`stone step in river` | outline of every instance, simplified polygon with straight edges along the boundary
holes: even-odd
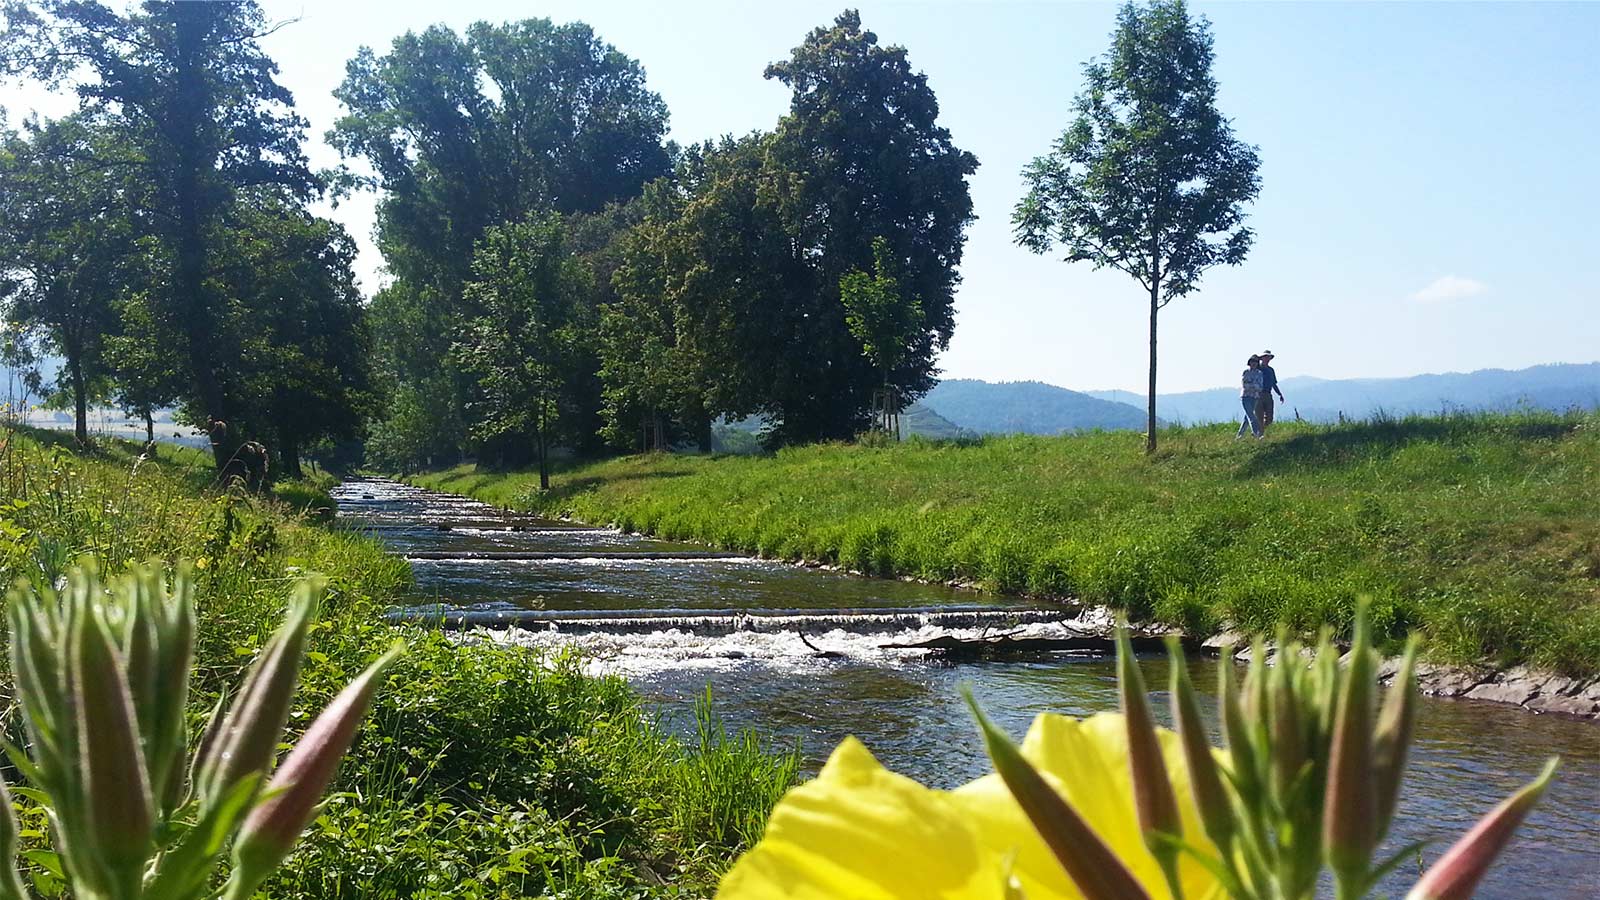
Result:
[[[844,735],[855,734],[890,768],[937,786],[952,787],[987,771],[987,763],[957,688],[969,683],[991,716],[1018,737],[1038,711],[1081,715],[1117,707],[1115,671],[1106,657],[1065,654],[1010,661],[952,665],[883,646],[945,635],[980,636],[1002,630],[1024,636],[1058,636],[1105,624],[1101,619],[1071,621],[1074,612],[1035,609],[1013,600],[943,587],[864,578],[758,560],[605,559],[605,552],[662,553],[706,548],[503,512],[486,504],[390,482],[356,480],[337,489],[341,524],[368,531],[400,553],[547,552],[576,557],[556,560],[414,560],[417,602],[396,614],[468,629],[461,638],[551,648],[580,647],[594,671],[624,675],[675,724],[692,731],[694,702],[711,686],[715,710],[729,728],[754,727],[784,746],[797,746],[812,772]],[[1490,704],[1428,699],[1420,704],[1414,752],[1390,849],[1424,838],[1438,841],[1424,853],[1430,861],[1476,819],[1535,774],[1546,756],[1564,757],[1556,782],[1476,895],[1489,900],[1600,900],[1600,728],[1587,722]],[[1402,896],[1417,870],[1409,863],[1381,887],[1389,896]],[[1147,683],[1166,684],[1166,662],[1158,655],[1145,660]],[[1215,685],[1215,661],[1194,660],[1196,684]],[[1158,691],[1152,705],[1164,711],[1168,699]]]

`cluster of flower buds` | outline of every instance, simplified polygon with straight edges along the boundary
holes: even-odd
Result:
[[[1342,658],[1326,632],[1313,653],[1279,635],[1277,665],[1267,666],[1262,644],[1257,641],[1242,685],[1237,685],[1232,647],[1225,650],[1219,670],[1218,709],[1224,748],[1212,748],[1180,645],[1171,640],[1171,704],[1189,787],[1207,841],[1186,839],[1141,675],[1124,630],[1118,633],[1118,674],[1135,808],[1149,853],[1159,862],[1172,897],[1181,898],[1177,858],[1186,853],[1211,872],[1227,895],[1238,900],[1311,900],[1326,866],[1339,899],[1366,897],[1398,864],[1418,853],[1420,843],[1404,847],[1375,864],[1373,856],[1393,820],[1415,716],[1415,640],[1408,645],[1393,684],[1379,704],[1376,651],[1372,648],[1364,605],[1357,613],[1351,649]],[[1152,895],[1061,796],[1051,789],[1015,747],[979,713],[978,720],[997,771],[1087,900],[1145,900]],[[1537,779],[1494,809],[1429,868],[1408,894],[1408,900],[1465,900],[1548,785],[1558,761],[1552,759]]]
[[[235,861],[222,896],[245,899],[277,867],[302,832],[354,736],[383,672],[402,652],[398,645],[374,663],[327,707],[273,774],[271,769],[298,680],[306,639],[326,586],[316,578],[297,585],[286,620],[255,661],[231,703],[218,702],[192,761],[189,752],[187,704],[195,634],[194,584],[187,568],[181,566],[169,585],[161,568],[146,566],[104,586],[91,560],[70,574],[62,594],[20,586],[7,594],[11,665],[29,743],[28,753],[7,747],[11,760],[30,786],[17,791],[47,809],[59,865],[77,900],[186,900],[213,895],[214,872],[231,839]],[[16,864],[18,827],[8,790],[0,780],[0,900],[27,898]]]

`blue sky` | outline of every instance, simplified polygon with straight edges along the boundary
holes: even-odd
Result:
[[[1214,25],[1221,108],[1263,156],[1263,192],[1251,215],[1258,242],[1243,267],[1212,270],[1197,293],[1168,307],[1162,316],[1161,391],[1178,391],[1234,382],[1245,355],[1270,346],[1281,374],[1355,378],[1600,359],[1600,16],[1600,4],[1196,3]],[[971,185],[979,219],[969,232],[955,339],[940,363],[949,377],[1045,381],[1073,388],[1143,388],[1145,314],[1139,287],[1123,274],[1032,255],[1012,244],[1008,216],[1022,189],[1019,171],[1066,126],[1083,62],[1104,49],[1115,20],[1112,3],[860,3],[863,20],[884,42],[904,45],[941,100],[943,122],[982,165]],[[542,15],[590,22],[602,37],[641,61],[672,112],[672,137],[682,142],[770,127],[788,104],[785,89],[760,77],[766,62],[784,57],[811,27],[830,21],[842,5],[621,2],[267,2],[269,16],[302,18],[267,41],[312,128],[314,162],[335,162],[320,136],[340,110],[328,93],[342,77],[344,61],[363,43],[380,49],[406,29]],[[331,212],[364,240],[363,284],[379,284],[381,261],[371,246],[372,198],[364,198]],[[0,92],[15,121],[21,108],[60,108],[33,90]]]

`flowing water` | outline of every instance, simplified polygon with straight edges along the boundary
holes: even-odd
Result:
[[[855,734],[889,767],[934,786],[951,787],[987,772],[987,763],[956,688],[969,683],[988,712],[1018,737],[1042,710],[1081,715],[1116,707],[1116,680],[1111,660],[1096,654],[1060,654],[1024,661],[950,665],[928,660],[920,651],[883,648],[947,634],[975,635],[1003,630],[1026,636],[1067,637],[1105,624],[1094,620],[1062,623],[1073,613],[1028,607],[1015,600],[934,586],[871,579],[744,558],[682,559],[704,548],[504,513],[476,501],[382,481],[359,481],[336,490],[343,523],[364,529],[413,560],[418,597],[404,614],[459,625],[492,624],[500,627],[468,632],[474,639],[584,648],[595,670],[624,675],[673,722],[686,727],[693,703],[710,685],[716,710],[729,727],[751,726],[786,745],[797,746],[812,772],[844,735]],[[1432,838],[1425,857],[1431,861],[1473,821],[1534,775],[1551,754],[1564,757],[1558,779],[1476,894],[1481,898],[1560,900],[1600,898],[1600,725],[1484,703],[1427,699],[1422,704],[1392,847]],[[1215,683],[1215,661],[1193,660],[1192,671],[1201,690]],[[1143,661],[1148,684],[1166,684],[1166,660],[1155,656]],[[1383,887],[1402,896],[1417,868],[1408,863]]]

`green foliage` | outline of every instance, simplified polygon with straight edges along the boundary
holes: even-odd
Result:
[[[553,214],[488,229],[474,259],[473,280],[466,286],[466,298],[479,313],[465,325],[454,355],[462,370],[475,379],[480,399],[473,408],[476,435],[479,439],[532,434],[542,480],[547,482],[548,454],[553,432],[572,393],[588,311],[582,304],[587,272],[566,254],[560,217]]]
[[[108,135],[92,116],[83,115],[43,124],[29,123],[26,138],[8,136],[0,150],[0,300],[5,301],[5,320],[23,340],[64,358],[56,386],[74,407],[77,440],[87,444],[86,409],[109,374],[108,339],[119,331],[118,306],[130,277],[128,258],[134,250],[134,228],[117,201],[121,177],[92,161],[107,152]]]
[[[1131,275],[1149,293],[1151,345],[1147,451],[1155,450],[1156,320],[1160,307],[1195,290],[1205,269],[1220,264],[1239,265],[1248,251],[1254,234],[1243,225],[1245,205],[1260,193],[1257,150],[1238,140],[1215,104],[1217,85],[1211,71],[1214,50],[1207,20],[1191,19],[1183,0],[1152,0],[1144,7],[1128,1],[1121,9],[1109,53],[1084,67],[1087,86],[1073,101],[1077,116],[1048,154],[1035,159],[1022,173],[1030,188],[1012,215],[1018,243],[1041,254],[1060,244],[1068,262],[1090,261],[1097,268],[1109,266]]]
[[[292,512],[316,521],[331,521],[337,513],[337,505],[330,493],[333,479],[301,478],[292,480],[282,480],[273,484],[272,493],[275,498],[287,505]]]
[[[873,241],[874,266],[872,275],[855,268],[840,279],[840,294],[849,331],[860,343],[864,354],[882,374],[882,381],[885,391],[890,391],[893,372],[908,352],[907,346],[921,327],[923,315],[920,303],[915,296],[903,296],[896,272],[898,268],[885,239],[877,236]],[[885,396],[881,424],[886,432],[890,417],[898,413],[898,403]]]
[[[477,245],[490,227],[533,220],[552,210],[565,216],[596,212],[637,195],[645,183],[668,172],[666,104],[646,86],[643,66],[598,38],[587,24],[530,19],[502,24],[474,23],[463,36],[442,25],[398,36],[382,56],[365,47],[348,63],[346,80],[335,93],[347,110],[329,136],[343,156],[362,159],[376,172],[376,185],[386,192],[379,205],[379,243],[394,282],[375,298],[372,313],[379,351],[398,399],[377,441],[381,459],[411,467],[472,446],[474,382],[451,356],[451,345],[467,322],[483,313],[465,294]]]
[[[1304,634],[1326,624],[1347,628],[1358,597],[1372,597],[1374,629],[1387,641],[1420,629],[1431,654],[1443,660],[1527,662],[1580,674],[1600,673],[1600,607],[1595,606],[1600,522],[1590,498],[1600,495],[1600,424],[1592,417],[1531,413],[1416,418],[1327,426],[1282,422],[1266,445],[1238,445],[1225,425],[1168,431],[1168,450],[1149,460],[1127,455],[1135,437],[1117,432],[1060,437],[991,437],[969,444],[917,440],[882,448],[825,445],[787,449],[770,458],[634,457],[576,468],[557,477],[548,495],[530,493],[523,476],[478,475],[466,467],[419,478],[418,482],[525,508],[786,559],[838,563],[870,573],[979,583],[985,587],[1109,604],[1203,634],[1226,625],[1243,630],[1270,630],[1282,622]]]
[[[430,629],[404,629],[410,652],[397,663],[356,740],[357,749],[330,787],[329,800],[283,865],[256,894],[286,900],[370,897],[509,898],[546,894],[580,898],[706,896],[738,850],[754,839],[774,800],[793,782],[796,760],[752,737],[703,731],[686,743],[657,721],[624,680],[585,676],[574,657],[547,657],[513,647],[461,642]],[[308,526],[268,500],[207,493],[209,453],[166,447],[138,464],[126,445],[113,444],[97,457],[81,457],[46,442],[60,436],[16,433],[0,452],[0,577],[50,583],[80,552],[99,551],[112,569],[152,557],[194,557],[199,599],[192,720],[204,714],[269,638],[287,581],[313,570],[328,578],[329,594],[311,631],[299,696],[288,716],[290,738],[398,634],[381,623],[381,612],[402,599],[410,568],[365,537]],[[50,831],[38,806],[20,801],[25,852],[43,851]],[[38,888],[54,877],[37,861],[22,872]]]

